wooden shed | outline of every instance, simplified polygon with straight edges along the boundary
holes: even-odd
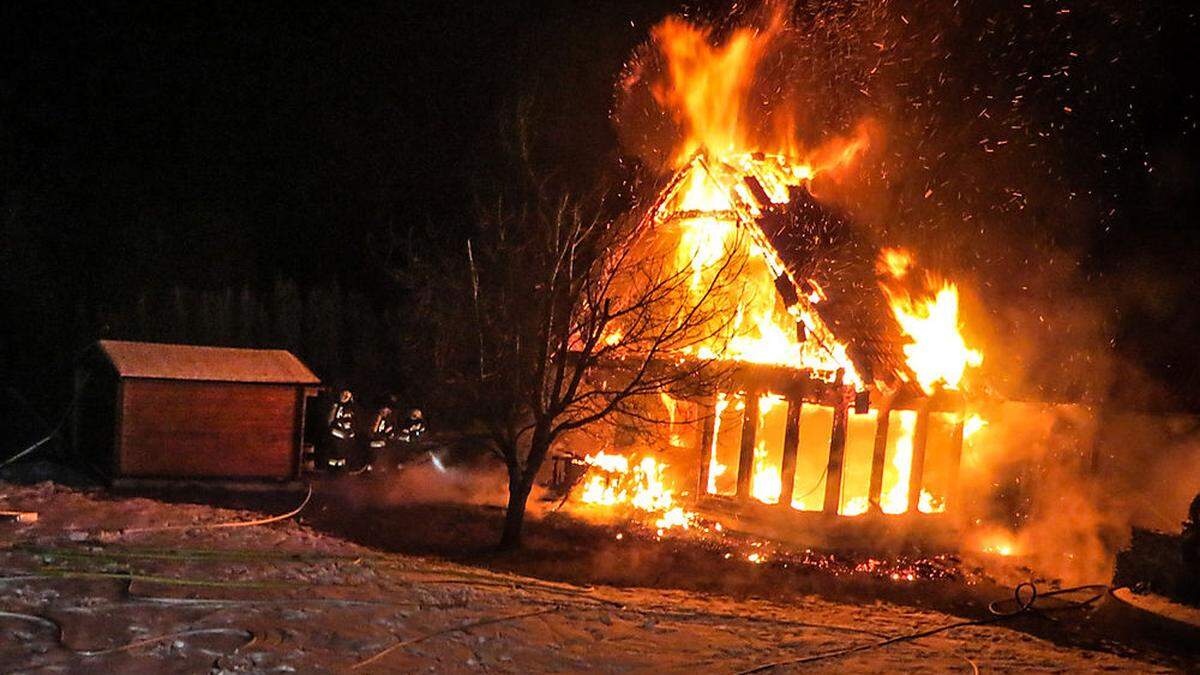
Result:
[[[77,456],[111,480],[180,479],[287,481],[297,478],[301,468],[306,400],[317,393],[319,379],[289,351],[230,348],[101,340],[82,361],[76,375],[76,403],[72,420],[73,443]]]

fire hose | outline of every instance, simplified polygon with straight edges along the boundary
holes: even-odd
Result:
[[[301,503],[295,508],[285,513],[265,518],[246,521],[233,521],[204,524],[194,524],[129,528],[121,530],[121,534],[138,534],[150,532],[230,528],[247,527],[264,525],[285,520],[297,515],[306,507],[310,500],[313,492],[312,483],[307,485],[307,492]]]
[[[137,640],[116,647],[96,649],[79,649],[71,647],[64,642],[62,625],[53,619],[40,615],[6,611],[0,611],[0,617],[16,619],[36,623],[53,628],[56,632],[56,641],[65,649],[71,652],[76,656],[87,657],[103,656],[132,650],[141,647],[183,637],[212,634],[231,634],[241,636],[248,641],[238,649],[248,647],[254,640],[254,634],[250,631],[243,629],[220,627],[190,629]],[[38,669],[59,665],[63,662],[41,664]]]
[[[916,640],[963,627],[989,625],[1027,615],[1042,615],[1052,612],[1073,609],[1083,609],[1095,603],[1111,590],[1109,586],[1102,584],[1086,584],[1040,593],[1033,582],[1023,582],[1015,587],[1013,598],[994,601],[987,606],[992,616],[984,619],[965,620],[911,633],[896,636],[875,642],[765,664],[741,671],[737,675],[746,675],[772,670],[780,667],[807,664],[840,657],[859,652],[883,648],[894,644]],[[1076,593],[1092,590],[1092,595],[1082,600],[1069,601],[1062,605],[1049,608],[1036,607],[1037,599]],[[1015,609],[1003,609],[1002,605],[1011,602],[1015,605]]]
[[[132,592],[132,583],[139,581],[157,584],[207,586],[238,588],[273,588],[280,582],[246,582],[175,578],[128,572],[97,572],[52,568],[39,573],[0,578],[0,583],[25,580],[52,578],[120,579],[125,581],[123,592],[126,601],[170,605],[217,607],[228,606],[274,606],[284,604],[318,604],[334,606],[413,606],[425,608],[439,608],[444,606],[422,602],[404,603],[319,597],[255,599],[227,598],[182,598],[139,595]],[[125,652],[179,638],[218,634],[239,635],[246,641],[233,651],[238,652],[254,644],[259,636],[252,630],[227,627],[197,627],[137,640],[116,647],[96,649],[79,649],[67,644],[62,624],[50,617],[40,614],[0,610],[0,617],[36,623],[53,629],[56,642],[71,655],[67,659],[37,665],[35,670],[64,665],[74,658],[88,658]],[[407,639],[396,641],[377,653],[350,666],[351,671],[371,664],[399,649],[449,633],[551,613],[562,609],[561,605],[555,604],[517,613],[479,618]],[[358,559],[348,556],[318,556],[324,558]],[[82,557],[99,557],[93,554]],[[289,588],[294,584],[284,583]]]

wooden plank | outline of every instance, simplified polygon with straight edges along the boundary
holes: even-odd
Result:
[[[743,420],[737,480],[736,498],[741,501],[749,501],[751,497],[751,485],[758,418],[758,392],[751,391],[747,393],[747,397]]]
[[[965,410],[958,415],[958,420],[955,426],[952,439],[951,455],[949,459],[947,496],[946,497],[946,511],[948,512],[959,504],[959,478],[964,439]]]
[[[925,457],[928,435],[930,408],[926,405],[921,405],[917,412],[917,418],[914,431],[912,459],[910,467],[907,513],[919,513],[918,509],[921,490],[923,486]]]
[[[799,440],[799,424],[803,403],[799,398],[789,399],[781,463],[781,491],[779,505],[783,508],[790,508],[794,492],[794,487]]]
[[[703,495],[708,493],[708,487],[711,455],[713,451],[714,429],[716,421],[715,404],[711,398],[707,398],[701,404],[701,413],[698,423],[702,425],[702,433],[698,435],[700,439],[697,451],[699,462],[698,483],[696,494]]]
[[[877,409],[877,426],[874,441],[868,496],[869,508],[871,512],[881,513],[882,486],[885,467],[888,436],[890,421],[890,401],[885,401],[882,406]]]
[[[119,465],[121,475],[126,477],[259,478],[282,480],[294,477],[298,469],[297,424],[298,404],[295,386],[246,383],[226,383],[156,380],[124,380],[121,411]]]
[[[289,475],[298,476],[304,464],[304,455],[305,425],[307,412],[308,394],[305,387],[296,387],[294,391],[296,398],[296,402],[293,445],[293,465]]]
[[[836,515],[839,507],[848,420],[848,402],[846,397],[842,395],[835,406],[829,453],[823,510],[827,514]]]
[[[118,476],[122,470],[122,464],[124,417],[125,404],[127,392],[126,381],[119,378],[116,383],[116,389],[112,447],[113,450],[108,457],[107,477],[112,478]]]

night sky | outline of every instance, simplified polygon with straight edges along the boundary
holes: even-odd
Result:
[[[637,170],[610,120],[621,70],[655,23],[671,12],[718,20],[729,13],[720,3],[625,2],[496,2],[390,3],[195,3],[184,10],[169,3],[9,2],[0,11],[0,321],[0,366],[5,384],[37,396],[43,373],[62,373],[79,347],[102,335],[133,337],[102,315],[155,289],[266,288],[282,279],[306,288],[331,284],[360,293],[378,310],[404,301],[376,256],[380,232],[412,232],[428,254],[457,252],[474,226],[472,203],[500,191],[511,178],[506,143],[516,110],[527,109],[542,169],[580,190],[617,171]],[[948,230],[964,233],[933,256],[973,283],[1009,329],[1025,320],[1009,316],[1027,306],[1035,323],[1085,304],[1094,329],[1080,332],[1112,353],[1148,408],[1200,409],[1200,307],[1194,260],[1200,257],[1195,36],[1200,25],[1191,2],[958,2],[797,3],[799,14],[830,14],[824,25],[854,25],[867,40],[845,48],[843,63],[826,77],[832,92],[874,88],[829,118],[879,109],[896,139],[868,182],[891,200],[858,205],[865,221],[889,218],[888,232],[918,244]],[[989,146],[998,163],[975,159]],[[889,48],[866,47],[883,34]]]

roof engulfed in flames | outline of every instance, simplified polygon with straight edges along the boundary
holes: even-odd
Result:
[[[863,383],[843,343],[839,342],[813,307],[824,299],[822,288],[809,280],[796,280],[756,222],[765,212],[787,204],[791,195],[811,174],[811,167],[792,164],[781,156],[739,155],[725,161],[698,153],[661,195],[659,207],[652,214],[659,226],[677,229],[676,263],[682,268],[691,267],[693,292],[703,294],[721,261],[731,255],[745,255],[746,263],[736,278],[737,315],[725,331],[715,331],[711,344],[697,346],[696,354],[704,358],[719,358],[804,368],[832,380],[840,370],[845,382],[862,387]]]
[[[894,275],[876,275],[872,260],[858,266],[858,278],[838,284],[814,276],[800,257],[819,255],[809,244],[829,237],[806,226],[819,219],[844,231],[850,228],[813,200],[812,183],[823,175],[836,179],[870,149],[878,133],[868,118],[843,136],[830,136],[814,147],[802,146],[794,121],[804,116],[784,98],[768,103],[755,99],[756,76],[789,28],[784,5],[772,5],[756,25],[733,29],[718,41],[710,28],[671,16],[653,29],[651,43],[664,67],[657,73],[635,72],[623,86],[644,76],[657,106],[672,119],[677,134],[668,156],[675,175],[649,214],[659,226],[677,229],[676,261],[682,270],[690,268],[694,292],[700,294],[729,255],[742,255],[749,261],[737,276],[739,299],[729,330],[716,332],[713,340],[692,350],[698,356],[796,367],[833,382],[837,378],[860,389],[874,383],[889,387],[898,382],[915,382],[929,394],[937,387],[957,388],[966,369],[980,364],[981,353],[968,347],[959,332],[957,288],[949,282],[931,292],[898,292]],[[899,258],[895,249],[884,253]]]

